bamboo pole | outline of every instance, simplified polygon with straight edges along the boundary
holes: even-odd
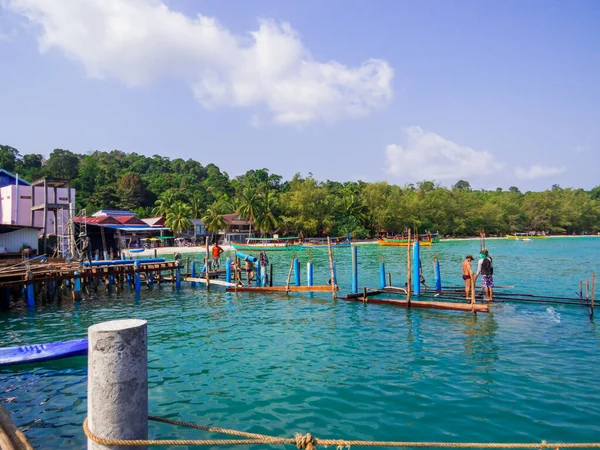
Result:
[[[391,272],[389,272],[387,273],[388,281],[388,286],[392,286],[392,279]]]
[[[589,289],[589,278],[586,278],[586,292],[585,290],[586,294],[586,300],[589,299],[590,292]]]
[[[294,264],[295,254],[294,254],[291,261],[286,282],[286,292],[289,292],[291,276],[293,269]]]
[[[335,281],[334,271],[333,264],[333,255],[330,238],[328,235],[327,239],[330,268],[331,281],[332,293],[332,299],[336,299],[337,297],[337,287]]]
[[[411,288],[412,280],[411,273],[412,273],[411,266],[411,231],[409,228],[408,232],[407,247],[407,302],[406,306],[410,308],[411,298]]]
[[[584,281],[580,280],[580,286],[579,297],[582,298],[583,294],[583,282]]]

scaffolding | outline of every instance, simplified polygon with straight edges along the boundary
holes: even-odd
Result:
[[[57,247],[55,251],[55,256],[67,259],[70,258],[77,259],[81,256],[79,250],[81,247],[81,236],[87,234],[86,213],[86,209],[82,209],[78,214],[73,217],[75,209],[73,204],[69,204],[68,214],[59,214],[57,218],[58,225],[57,226],[58,231],[57,240]],[[84,220],[77,220],[80,218]]]

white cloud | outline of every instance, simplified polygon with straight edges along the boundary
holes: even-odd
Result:
[[[434,133],[426,131],[417,126],[412,126],[404,129],[405,139],[405,146],[393,144],[386,146],[387,172],[392,175],[400,176],[404,175],[420,180],[427,179],[432,180],[455,180],[492,173],[501,169],[502,165],[496,161],[491,153],[484,151],[476,151],[469,147],[461,146]]]
[[[201,15],[192,18],[171,10],[159,0],[9,0],[8,6],[42,28],[39,43],[42,52],[57,48],[72,60],[81,63],[90,77],[115,79],[132,86],[143,86],[165,77],[184,79],[190,86],[196,99],[206,108],[227,107],[266,107],[276,123],[306,123],[319,120],[330,122],[364,116],[391,102],[393,70],[385,60],[370,59],[358,67],[347,67],[334,61],[318,63],[303,45],[299,36],[289,24],[266,20],[260,21],[258,29],[243,37],[234,35],[214,18]]]
[[[529,169],[525,169],[522,167],[515,167],[515,173],[516,177],[520,180],[528,180],[555,175],[561,174],[566,170],[565,167],[556,167],[536,165],[532,165]]]

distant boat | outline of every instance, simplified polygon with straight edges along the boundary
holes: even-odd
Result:
[[[237,250],[252,251],[277,251],[300,250],[302,249],[302,244],[299,237],[286,237],[282,238],[248,238],[246,244],[231,242],[231,246]]]
[[[393,238],[387,238],[383,237],[385,238],[378,239],[378,244],[382,246],[404,246],[404,247],[408,246],[408,239],[401,238],[397,239]],[[428,240],[426,241],[419,241],[421,246],[432,246],[432,241]],[[411,244],[415,241],[411,240]]]
[[[304,248],[312,249],[315,248],[328,248],[327,238],[308,238],[303,241],[302,246]],[[331,247],[339,248],[344,247],[350,247],[352,241],[345,237],[335,237],[330,239]]]
[[[517,240],[525,240],[538,239],[545,238],[547,237],[545,233],[539,234],[534,234],[518,232],[519,233],[509,234],[511,235],[506,235],[506,238]]]
[[[27,345],[16,347],[12,347],[0,348],[0,366],[4,366],[54,360],[71,357],[87,355],[88,349],[88,338],[68,341],[43,344]]]
[[[422,245],[427,245],[422,243],[426,242],[430,242],[433,244],[440,243],[440,238],[438,234],[439,233],[427,233],[423,234],[419,234],[419,240],[420,241]]]

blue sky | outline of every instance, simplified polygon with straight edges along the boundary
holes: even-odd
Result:
[[[448,186],[463,178],[476,188],[492,189],[516,185],[525,190],[543,190],[554,184],[589,189],[599,184],[600,148],[600,3],[596,1],[340,1],[336,0],[291,2],[272,1],[114,0],[0,0],[0,99],[0,143],[15,146],[20,152],[49,154],[56,147],[80,153],[115,149],[143,154],[196,159],[204,164],[215,163],[232,177],[262,166],[289,179],[297,172],[320,179],[380,181],[402,184],[429,179]]]

